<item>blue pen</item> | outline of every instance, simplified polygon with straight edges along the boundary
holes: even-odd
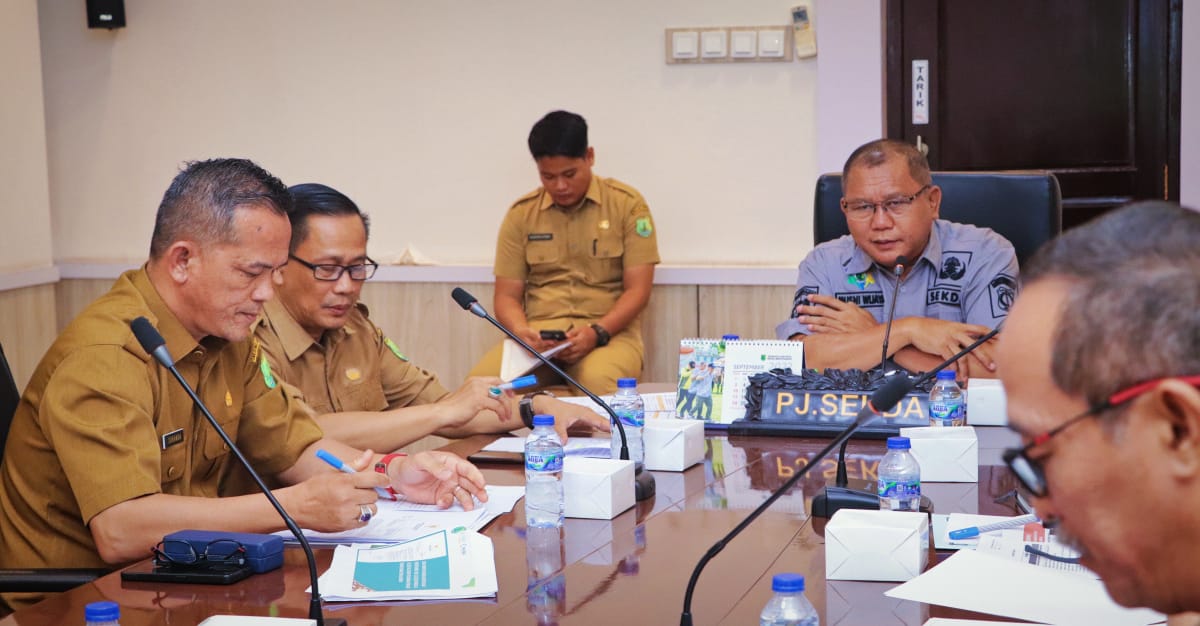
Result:
[[[494,397],[498,397],[502,395],[504,391],[511,390],[516,390],[536,385],[537,381],[536,375],[528,375],[514,379],[511,381],[490,388],[489,393]]]
[[[341,460],[331,453],[323,449],[317,449],[316,456],[320,459],[339,471],[349,474],[358,473]],[[390,500],[394,498],[384,489],[379,486],[374,488],[381,498]]]
[[[958,540],[974,538],[985,532],[1003,529],[1020,527],[1032,522],[1040,522],[1040,519],[1034,514],[1030,514],[979,526],[975,526],[954,530],[949,532],[949,538],[952,540]]]

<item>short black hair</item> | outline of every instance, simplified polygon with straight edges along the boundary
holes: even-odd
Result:
[[[288,253],[294,253],[298,246],[306,240],[309,233],[308,218],[312,215],[337,216],[351,215],[358,216],[362,222],[365,234],[369,238],[369,230],[370,220],[349,197],[337,190],[319,183],[307,183],[292,186],[288,190],[291,194],[293,206],[288,215],[292,230]]]
[[[843,190],[845,187],[850,173],[854,167],[861,165],[868,168],[873,168],[882,165],[892,158],[897,157],[903,158],[908,167],[910,176],[915,182],[925,185],[932,185],[930,167],[926,158],[916,147],[903,141],[892,139],[879,139],[871,141],[856,148],[848,158],[843,167],[842,178]]]
[[[575,113],[559,110],[549,113],[539,120],[532,128],[528,138],[528,147],[535,160],[550,156],[563,156],[573,158],[582,158],[586,156],[589,145],[587,123],[583,117]]]

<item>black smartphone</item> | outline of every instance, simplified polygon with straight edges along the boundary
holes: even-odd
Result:
[[[249,577],[253,572],[249,564],[237,565],[232,563],[198,568],[168,564],[159,566],[152,559],[130,567],[120,573],[122,581],[141,582],[163,582],[228,585]]]
[[[561,330],[541,330],[539,332],[541,339],[549,341],[565,341],[567,337],[565,331]]]

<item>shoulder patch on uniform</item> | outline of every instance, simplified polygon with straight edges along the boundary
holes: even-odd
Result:
[[[408,357],[403,354],[398,347],[390,338],[384,337],[383,341],[388,348],[396,357],[405,362],[409,361]]]
[[[640,217],[636,219],[635,228],[638,235],[644,238],[649,237],[653,232],[653,228],[650,216],[646,216],[644,217]]]
[[[272,372],[269,362],[264,354],[259,362],[259,366],[264,382],[269,389],[274,389],[278,383]]]
[[[798,307],[804,305],[804,306],[811,305],[809,296],[819,293],[819,286],[808,286],[806,285],[799,288],[794,295],[792,311],[790,317],[795,318],[799,316]]]
[[[948,250],[943,252],[942,264],[938,276],[939,281],[960,281],[965,275],[971,260],[972,255],[972,251],[954,251]]]
[[[847,278],[847,283],[852,286],[856,287],[860,290],[864,290],[870,286],[876,284],[876,281],[872,271],[868,270],[869,271],[848,275]]]
[[[993,318],[1006,317],[1016,297],[1016,282],[1015,278],[1006,274],[999,274],[988,284],[991,309]]]

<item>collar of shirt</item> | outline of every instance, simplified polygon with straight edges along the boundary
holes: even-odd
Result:
[[[306,352],[314,347],[327,349],[347,335],[353,332],[348,326],[334,331],[325,331],[321,343],[315,342],[309,333],[294,319],[277,297],[264,304],[261,323],[268,324],[276,333],[279,338],[285,354],[289,361],[294,361],[298,359]],[[356,307],[365,312],[365,306],[357,302]]]
[[[199,343],[182,324],[163,300],[148,276],[147,266],[143,265],[140,269],[130,271],[127,275],[133,287],[142,297],[151,313],[149,320],[163,337],[173,360],[178,361],[198,349],[205,351],[219,350],[227,341],[217,337],[206,337]]]
[[[934,220],[931,227],[930,238],[921,256],[917,261],[925,260],[935,269],[941,268],[942,258],[941,227],[944,220]],[[848,257],[843,260],[843,266],[847,275],[852,275],[862,273],[871,269],[875,262],[862,248],[855,244],[852,248]]]
[[[600,204],[601,200],[601,195],[599,183],[600,178],[593,173],[587,192],[585,193],[583,205],[589,200],[595,204]],[[561,210],[567,210],[554,204],[552,197],[543,187],[538,207],[539,212],[552,208],[558,208]]]

